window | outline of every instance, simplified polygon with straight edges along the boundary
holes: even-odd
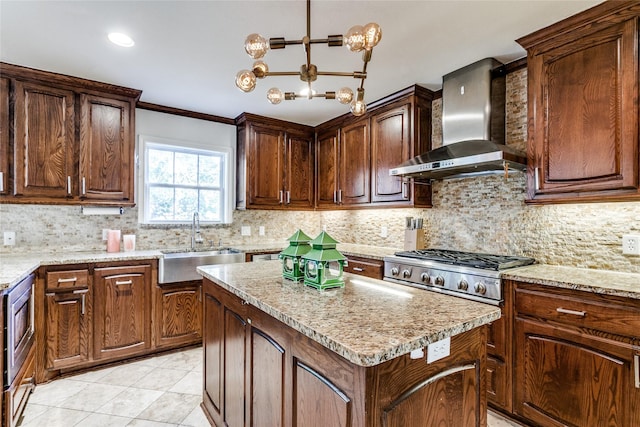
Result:
[[[230,177],[230,149],[226,147],[218,147],[211,149],[194,148],[194,144],[184,143],[141,136],[143,152],[143,162],[142,179],[144,184],[141,211],[142,222],[151,224],[186,223],[191,222],[194,212],[199,212],[200,222],[221,223],[231,222]]]

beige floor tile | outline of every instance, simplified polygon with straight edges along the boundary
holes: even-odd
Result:
[[[23,425],[27,424],[30,422],[36,417],[40,415],[52,407],[44,405],[34,403],[29,401],[22,415],[24,420],[22,421]]]
[[[202,396],[203,390],[203,377],[201,373],[190,371],[179,381],[168,390],[171,392],[189,394],[200,396]]]
[[[105,376],[112,372],[116,367],[107,367],[109,368],[104,368],[75,375],[67,378],[77,381],[90,382],[94,382],[98,381]]]
[[[130,386],[139,381],[150,372],[154,369],[153,367],[134,364],[128,364],[116,367],[115,369],[108,374],[97,381],[102,384],[108,384],[124,386]]]
[[[93,413],[89,415],[89,416],[82,420],[82,426],[91,427],[124,427],[128,425],[133,420],[130,418],[105,414]]]
[[[37,404],[41,404],[49,406],[57,406],[71,396],[85,389],[90,385],[89,383],[74,381],[67,379],[60,379],[49,382],[49,383],[37,385],[34,391],[30,397],[29,402]]]
[[[153,368],[153,370],[132,385],[132,387],[144,389],[159,390],[165,391],[170,389],[183,379],[188,373],[182,370],[161,368]]]
[[[189,427],[210,427],[210,424],[203,411],[199,405],[181,422],[180,426]]]
[[[166,423],[154,421],[139,419],[133,419],[128,425],[128,427],[178,427],[178,424]],[[209,427],[211,426],[206,426]]]
[[[79,423],[92,413],[88,412],[80,411],[61,408],[50,408],[27,423],[23,423],[20,427],[68,427],[73,426]]]
[[[201,400],[200,396],[176,393],[166,392],[161,397],[156,400],[137,416],[136,418],[169,423],[179,423],[187,417],[191,413],[194,408],[200,404]]]
[[[522,425],[513,421],[507,419],[503,417],[500,414],[490,411],[489,410],[488,417],[487,427],[521,427]]]
[[[102,384],[96,383],[90,385],[81,391],[69,397],[58,406],[69,409],[73,409],[93,412],[124,391],[126,387],[108,384]]]
[[[143,411],[155,401],[164,393],[162,391],[128,388],[95,411],[95,412],[134,418]]]
[[[199,363],[201,363],[203,355],[201,349],[196,349],[197,351],[190,350],[182,352],[175,353],[168,355],[167,359],[160,367],[171,369],[180,369],[190,371],[197,367]]]

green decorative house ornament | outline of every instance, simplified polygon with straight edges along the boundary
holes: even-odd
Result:
[[[290,242],[289,246],[279,253],[279,257],[282,261],[282,269],[283,277],[295,281],[303,280],[304,276],[302,256],[306,254],[311,250],[311,246],[309,245],[310,237],[300,230],[298,230],[287,240]]]
[[[336,248],[337,241],[333,239],[330,235],[323,231],[317,237],[310,241],[312,248],[307,254],[302,257],[304,264],[304,284],[321,290],[338,287],[344,287],[343,270],[346,259]]]

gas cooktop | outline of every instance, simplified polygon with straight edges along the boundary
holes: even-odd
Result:
[[[439,249],[422,249],[420,250],[396,252],[395,256],[438,262],[446,264],[498,271],[511,268],[533,264],[536,259],[525,257],[510,256],[468,252]]]

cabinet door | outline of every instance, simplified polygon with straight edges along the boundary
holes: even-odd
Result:
[[[285,179],[284,187],[285,191],[284,202],[287,207],[296,208],[313,208],[314,184],[314,154],[313,137],[306,135],[297,135],[288,131],[286,143],[286,156]]]
[[[150,297],[151,267],[147,265],[133,266],[96,268],[94,274],[95,307],[94,338],[94,359],[115,358],[135,354],[150,347]]]
[[[80,197],[85,200],[122,202],[126,204],[133,204],[133,188],[134,178],[132,174],[133,169],[134,143],[133,107],[131,103],[92,95],[81,95],[80,146],[80,170],[79,179]]]
[[[516,319],[515,334],[516,340],[515,351],[514,412],[542,426],[553,426],[568,425],[580,427],[602,426],[630,426],[640,425],[640,388],[636,387],[637,375],[632,345],[613,341],[604,337],[589,336],[567,328],[561,328],[526,319]]]
[[[45,294],[46,300],[45,304],[46,316],[46,369],[59,369],[73,367],[90,360],[90,345],[91,318],[90,311],[91,296],[88,289],[81,289],[69,292],[49,292]]]
[[[75,117],[74,94],[70,91],[15,80],[15,121],[14,162],[15,166],[14,179],[14,196],[59,198],[72,197],[75,174],[73,161],[75,134]]]
[[[156,347],[179,346],[201,342],[202,319],[201,280],[177,285],[160,285],[156,287],[155,343]]]
[[[0,195],[8,194],[9,178],[9,141],[10,143],[9,126],[10,120],[9,113],[10,81],[6,78],[0,78]]]
[[[404,181],[398,177],[389,175],[389,170],[410,159],[413,155],[411,134],[410,111],[411,104],[406,104],[374,115],[371,120],[371,137],[372,163],[371,167],[372,177],[372,189],[371,202],[401,202],[410,200],[410,183]]]
[[[284,201],[284,163],[285,155],[284,132],[273,128],[256,125],[251,125],[247,147],[247,153],[248,199],[248,205],[256,207],[281,206]]]
[[[340,186],[338,190],[338,203],[346,205],[353,205],[366,203],[370,203],[370,163],[369,120],[365,119],[344,127],[341,131],[340,140],[340,167],[339,171],[340,181]]]
[[[640,188],[639,170],[638,93],[638,19],[633,19],[569,42],[541,53],[528,55],[529,109],[530,113],[528,199],[575,200],[587,198],[600,199],[628,194],[637,196]]]
[[[338,177],[339,131],[335,129],[319,135],[317,142],[316,167],[316,180],[317,184],[316,195],[316,207],[334,207],[337,203]]]

